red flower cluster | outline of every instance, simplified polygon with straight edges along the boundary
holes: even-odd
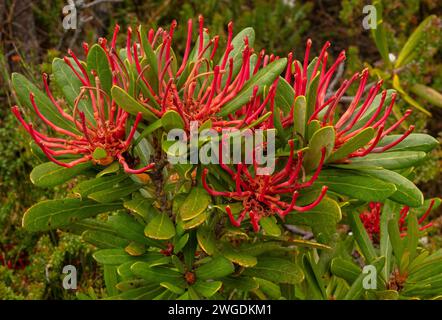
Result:
[[[25,269],[26,266],[29,265],[29,258],[27,253],[23,251],[21,251],[15,259],[8,259],[6,255],[8,251],[12,250],[15,246],[11,244],[6,244],[8,245],[3,245],[2,250],[3,252],[0,251],[0,265],[3,266],[7,267],[9,269],[20,270]]]
[[[302,169],[303,155],[300,150],[297,154],[297,158],[294,157],[294,145],[293,141],[289,141],[290,147],[290,153],[287,162],[282,170],[271,175],[262,175],[252,174],[247,165],[241,164],[236,165],[236,172],[228,166],[220,161],[221,166],[231,177],[235,184],[235,191],[217,191],[212,189],[208,184],[206,178],[208,173],[208,169],[204,169],[202,176],[203,186],[211,196],[220,196],[236,200],[242,201],[243,209],[236,220],[229,206],[225,208],[233,225],[239,227],[248,212],[251,223],[255,232],[259,231],[259,220],[264,217],[277,214],[282,218],[292,211],[297,211],[302,212],[310,210],[320,203],[326,193],[328,188],[324,185],[318,198],[310,204],[304,207],[296,205],[296,201],[299,195],[299,190],[312,186],[321,171],[325,156],[325,149],[323,150],[320,164],[310,179],[307,182],[301,181],[300,174]],[[282,196],[292,196],[291,202],[286,202],[281,199]],[[256,173],[257,164],[254,158],[253,168]]]
[[[131,169],[127,163],[124,154],[129,148],[141,118],[141,113],[138,114],[127,138],[125,133],[128,122],[129,114],[122,109],[101,89],[99,78],[95,77],[93,85],[89,78],[89,74],[71,50],[70,53],[76,64],[76,69],[68,58],[64,60],[71,68],[83,85],[80,93],[76,99],[75,104],[70,113],[66,112],[52,94],[48,84],[48,76],[44,73],[43,80],[46,92],[53,105],[62,117],[73,124],[73,131],[62,128],[48,119],[41,113],[32,93],[30,95],[30,101],[38,117],[47,125],[57,133],[67,137],[50,137],[34,129],[33,125],[24,120],[17,106],[12,107],[13,113],[49,159],[58,165],[69,168],[81,163],[92,161],[97,164],[107,166],[115,160],[120,162],[126,172],[136,174],[144,172],[152,168],[154,164],[150,164],[145,167],[137,169]],[[79,104],[84,99],[90,101],[92,106],[93,118],[87,118],[84,112],[79,110]],[[67,155],[80,155],[76,159],[69,162],[64,162],[56,158]],[[81,70],[79,75],[77,68]]]
[[[383,84],[382,79],[368,90],[367,96],[363,100],[363,96],[367,89],[368,69],[353,75],[350,80],[345,80],[335,93],[331,93],[329,88],[332,78],[338,67],[345,59],[345,51],[341,52],[331,67],[327,69],[328,54],[327,50],[330,46],[330,41],[324,45],[319,56],[314,65],[309,66],[309,56],[312,43],[310,38],[307,42],[303,65],[298,61],[292,62],[292,53],[288,57],[288,63],[285,78],[293,87],[295,91],[295,96],[306,95],[307,89],[319,72],[319,79],[314,109],[308,120],[309,124],[312,120],[319,120],[322,126],[332,125],[335,129],[336,136],[334,150],[338,149],[345,143],[365,129],[370,127],[374,129],[376,133],[373,139],[362,148],[349,154],[346,158],[362,157],[372,152],[376,153],[383,152],[393,147],[402,141],[414,130],[414,126],[410,126],[408,130],[397,140],[383,147],[376,147],[379,141],[394,130],[411,114],[411,110],[407,110],[402,118],[387,129],[386,122],[392,111],[397,94],[392,94],[390,104],[384,109],[384,105],[387,95],[387,91],[382,91],[380,101],[372,115],[364,118],[365,123],[360,125],[363,116],[369,114],[368,110],[372,105]],[[336,110],[350,86],[359,80],[359,85],[357,91],[349,105],[337,121],[335,116]],[[282,124],[286,127],[293,123],[293,112],[288,116],[282,119]],[[309,78],[309,67],[313,68]]]
[[[234,60],[231,54],[234,49],[232,44],[233,34],[233,23],[229,22],[227,43],[219,64],[213,60],[218,49],[219,35],[208,40],[208,31],[204,26],[203,16],[199,16],[198,25],[198,35],[195,49],[191,52],[193,28],[193,22],[190,18],[187,27],[187,41],[183,58],[179,68],[176,63],[172,47],[172,40],[177,24],[174,20],[168,31],[161,28],[155,29],[150,29],[147,35],[148,39],[142,39],[143,35],[138,29],[138,43],[132,40],[132,30],[128,28],[127,45],[127,56],[130,63],[135,65],[138,74],[138,78],[142,80],[148,91],[138,97],[139,101],[156,116],[161,117],[166,111],[173,110],[179,113],[188,129],[191,121],[196,121],[201,124],[208,120],[212,121],[213,128],[218,129],[225,127],[240,127],[244,124],[249,124],[258,118],[265,110],[276,89],[277,80],[271,87],[269,93],[265,98],[258,94],[257,86],[249,102],[233,114],[229,115],[229,119],[223,119],[217,115],[227,103],[237,96],[247,81],[262,68],[279,57],[265,55],[264,49],[258,54],[256,63],[252,64],[253,48],[249,47],[249,39],[245,36],[243,49],[241,53],[242,59]],[[123,73],[125,67],[115,50],[111,50],[110,57],[114,66],[119,66]],[[158,48],[154,56],[155,62],[142,63],[153,58],[148,56],[147,52],[153,52],[153,48]],[[119,29],[118,25],[114,35],[113,48]],[[123,82],[124,88],[129,85]],[[242,65],[233,65],[238,63]]]
[[[380,219],[382,204],[373,202],[369,204],[370,211],[365,211],[360,214],[360,218],[365,228],[371,239],[375,242],[379,242],[380,228]],[[402,237],[406,236],[407,227],[406,224],[406,219],[410,209],[408,206],[404,206],[401,210],[399,214],[399,220],[398,222]],[[432,226],[434,224],[431,222],[422,226],[422,224],[428,216],[434,206],[435,200],[433,199],[430,203],[429,207],[423,215],[419,218],[418,223],[420,225],[419,230],[422,231]]]

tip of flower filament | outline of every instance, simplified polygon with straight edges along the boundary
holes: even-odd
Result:
[[[18,106],[17,105],[13,105],[15,106],[11,107],[11,112],[12,112],[17,115],[18,113],[20,116],[20,111]]]

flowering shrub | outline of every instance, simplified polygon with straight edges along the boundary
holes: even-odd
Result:
[[[12,75],[15,93],[23,108],[35,113],[46,126],[46,131],[39,131],[21,115],[28,111],[15,106],[11,110],[35,142],[34,151],[44,162],[32,171],[31,180],[36,186],[50,188],[80,176],[67,198],[42,201],[28,209],[23,218],[23,227],[30,231],[44,231],[58,228],[82,235],[83,240],[97,247],[94,257],[103,267],[108,297],[118,299],[279,299],[386,298],[386,292],[394,297],[433,297],[442,291],[441,281],[424,286],[413,281],[424,271],[438,278],[440,253],[429,254],[425,248],[417,249],[419,228],[415,212],[394,215],[392,207],[399,204],[420,211],[424,205],[423,193],[408,179],[412,170],[438,142],[426,134],[412,134],[413,127],[400,135],[393,134],[403,119],[386,128],[395,100],[395,92],[381,91],[382,80],[366,91],[367,69],[344,81],[335,93],[331,83],[336,68],[345,58],[343,52],[328,69],[328,42],[317,58],[310,60],[310,40],[302,63],[294,60],[291,53],[284,59],[254,49],[254,30],[248,27],[233,37],[233,24],[229,23],[225,49],[218,51],[221,41],[218,36],[211,37],[199,16],[197,36],[193,38],[193,21],[188,21],[188,35],[183,56],[178,58],[172,44],[176,21],[167,29],[138,28],[136,34],[129,27],[124,49],[118,49],[118,25],[110,43],[102,38],[92,46],[84,45],[86,60],[82,61],[72,52],[64,59],[53,60],[52,77],[43,76],[45,94],[20,74]],[[249,151],[246,142],[239,144],[240,161],[234,164],[221,153],[214,152],[217,163],[172,162],[170,132],[179,129],[187,135],[196,123],[201,134],[195,143],[201,150],[221,140],[220,147],[235,147],[225,132],[266,132],[266,136]],[[372,291],[362,287],[363,274],[354,260],[355,255],[362,257],[361,263],[374,265],[385,281]],[[260,151],[275,158],[273,170],[261,174]],[[360,85],[346,110],[342,96],[357,79]],[[362,207],[371,202],[384,203],[389,212],[380,214],[381,205],[373,205],[374,213],[358,215]],[[192,157],[192,141],[183,140],[185,161]],[[371,242],[363,224],[371,234],[380,234],[380,248]],[[351,233],[338,232],[338,224],[350,224]],[[52,81],[63,95],[55,98],[51,92]],[[429,216],[430,209],[419,220],[419,224]],[[403,240],[399,234],[405,230],[405,217],[408,221]],[[211,128],[215,135],[202,135]],[[434,198],[432,208],[441,202]]]

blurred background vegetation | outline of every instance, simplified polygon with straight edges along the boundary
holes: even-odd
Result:
[[[109,37],[116,22],[123,27],[140,23],[155,26],[168,26],[174,18],[182,27],[177,30],[175,44],[178,44],[178,51],[183,50],[187,19],[202,14],[211,34],[225,35],[227,23],[233,19],[235,33],[247,26],[254,26],[256,33],[256,47],[283,56],[292,50],[298,59],[302,59],[306,40],[313,39],[313,51],[316,55],[327,39],[332,42],[331,52],[335,57],[344,48],[347,52],[347,62],[342,77],[348,76],[368,66],[373,82],[380,76],[386,80],[386,85],[392,87],[394,75],[400,74],[400,87],[404,90],[395,112],[397,116],[412,104],[416,110],[409,122],[416,125],[416,132],[426,132],[442,140],[442,101],[438,92],[442,92],[442,14],[442,3],[438,0],[383,0],[383,8],[378,14],[388,47],[387,58],[371,32],[361,27],[364,18],[363,7],[372,2],[360,0],[315,0],[311,1],[289,0],[205,0],[175,1],[169,0],[76,0],[78,11],[78,29],[65,31],[62,26],[63,7],[68,4],[68,0],[0,0],[0,268],[0,299],[75,299],[74,293],[61,289],[61,268],[68,264],[81,265],[79,284],[79,291],[94,290],[99,296],[103,288],[97,267],[91,258],[93,248],[83,243],[76,237],[59,231],[40,234],[29,234],[21,230],[21,218],[26,208],[42,198],[59,196],[61,191],[38,189],[29,182],[29,174],[36,161],[30,150],[28,140],[8,110],[15,102],[8,83],[11,72],[21,72],[39,82],[42,72],[50,73],[52,58],[62,56],[69,47],[80,54],[82,41],[94,42],[101,36]],[[440,171],[442,154],[439,147],[417,171],[414,179],[427,197],[441,196],[442,185]],[[423,30],[413,43],[414,58],[401,68],[394,69],[392,65],[414,31],[422,23]],[[442,246],[441,221],[436,221],[436,227],[429,242],[435,247]]]

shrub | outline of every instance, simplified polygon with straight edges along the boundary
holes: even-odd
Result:
[[[396,92],[382,89],[381,80],[364,95],[368,74],[365,70],[344,81],[337,90],[330,84],[334,73],[346,56],[342,52],[329,68],[328,42],[317,58],[310,59],[310,39],[303,60],[295,60],[292,54],[285,58],[254,49],[254,29],[246,28],[233,37],[233,25],[229,23],[225,47],[217,36],[211,37],[200,16],[196,27],[188,20],[188,34],[183,57],[178,59],[173,48],[173,35],[177,25],[174,20],[167,29],[128,28],[126,46],[120,49],[117,44],[118,25],[111,41],[102,38],[92,46],[84,45],[86,60],[82,61],[70,50],[68,58],[54,60],[52,80],[63,95],[53,97],[47,75],[43,75],[45,94],[23,76],[15,73],[12,78],[15,91],[22,107],[33,111],[52,132],[44,133],[26,119],[18,106],[11,110],[32,138],[44,162],[33,169],[30,180],[37,186],[54,187],[79,176],[84,177],[66,198],[42,201],[31,207],[24,215],[23,226],[30,231],[64,230],[81,235],[83,240],[97,247],[94,258],[105,267],[103,273],[108,297],[124,299],[239,299],[244,298],[333,299],[433,297],[440,293],[440,251],[432,254],[417,245],[420,232],[418,224],[428,217],[416,218],[429,208],[421,192],[407,177],[438,143],[432,136],[411,133],[414,127],[394,135],[403,119],[387,127]],[[379,220],[380,244],[372,242],[358,214],[370,202],[385,203]],[[251,150],[240,144],[238,163],[230,164],[221,146],[235,147],[231,139],[235,133],[265,133]],[[170,162],[177,154],[181,160],[191,160],[193,156],[192,142],[201,150],[211,150],[209,157],[219,163]],[[371,264],[379,275],[376,290],[363,287],[365,274],[359,269]],[[403,238],[404,216],[396,214],[398,204],[413,208],[407,215],[407,231]],[[342,96],[356,80],[359,84],[348,106]],[[264,172],[260,156],[275,159],[274,170]],[[172,141],[167,137],[173,131],[191,138]],[[351,233],[339,229],[337,224],[350,226]],[[432,280],[421,284],[415,280],[427,276]],[[433,199],[432,208],[439,206],[440,199]],[[192,139],[197,124],[197,141]]]

